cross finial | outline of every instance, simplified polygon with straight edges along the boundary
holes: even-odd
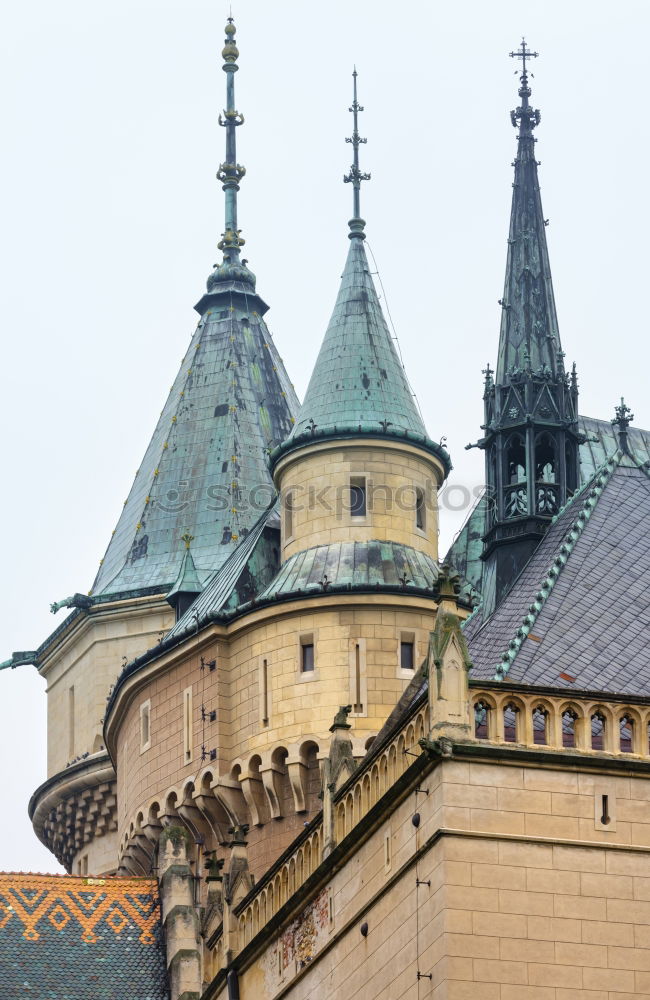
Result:
[[[346,138],[346,142],[353,144],[353,161],[349,173],[343,177],[344,183],[351,183],[353,187],[353,217],[350,221],[350,238],[365,238],[363,232],[365,223],[360,214],[360,187],[362,181],[371,179],[370,173],[361,172],[359,166],[359,145],[367,143],[367,139],[360,136],[358,129],[358,113],[365,109],[358,103],[357,92],[357,73],[355,65],[353,72],[353,102],[349,109],[353,116],[353,136]]]
[[[538,52],[533,52],[527,47],[525,39],[522,36],[521,48],[515,52],[516,51],[510,52],[510,57],[515,58],[520,58],[522,61],[522,77],[527,77],[526,60],[532,58],[537,58],[539,54]]]
[[[513,126],[520,128],[520,138],[524,135],[529,135],[539,122],[541,117],[538,111],[529,107],[529,99],[531,92],[528,82],[527,60],[538,57],[539,53],[529,49],[523,37],[520,49],[510,52],[510,58],[522,59],[522,68],[520,79],[519,95],[521,99],[521,106],[511,112],[511,119]]]
[[[181,537],[181,541],[185,542],[185,548],[189,551],[191,543],[194,539],[194,536],[187,532]]]

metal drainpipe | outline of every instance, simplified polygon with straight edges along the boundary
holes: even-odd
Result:
[[[236,970],[231,968],[227,974],[228,1000],[240,1000],[238,976]]]

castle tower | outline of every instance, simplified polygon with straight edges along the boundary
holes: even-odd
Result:
[[[105,751],[102,727],[107,695],[123,665],[157,644],[180,615],[246,537],[274,493],[266,461],[267,451],[289,434],[299,404],[264,319],[268,308],[256,290],[256,278],[240,255],[244,240],[238,227],[237,196],[245,171],[236,157],[236,130],[245,121],[235,106],[234,77],[238,67],[234,25],[229,18],[223,54],[228,100],[219,122],[226,131],[226,156],[217,173],[225,194],[225,228],[219,245],[223,258],[208,278],[206,291],[195,307],[200,317],[88,597],[78,594],[54,607],[72,606],[73,612],[32,657],[48,684],[48,781],[34,794],[29,808],[37,834],[69,870],[109,871],[117,865],[115,769]]]
[[[377,296],[365,250],[365,222],[360,215],[360,185],[371,176],[359,169],[359,146],[367,141],[358,133],[357,74],[354,70],[354,100],[350,110],[354,116],[352,168],[344,180],[353,188],[353,216],[349,223],[349,249],[337,299],[297,421],[290,436],[271,454],[275,481],[283,497],[282,559],[286,560],[318,545],[341,545],[379,541],[405,546],[417,556],[421,554],[435,561],[438,555],[437,490],[451,468],[448,453],[427,435]]]
[[[427,436],[379,303],[365,252],[359,189],[364,176],[359,165],[358,103],[354,73],[353,165],[347,178],[355,197],[348,255],[336,303],[299,418],[290,434],[269,454],[280,503],[273,502],[160,643],[126,665],[107,704],[104,732],[118,775],[118,830],[120,870],[144,875],[154,863],[160,829],[169,824],[185,826],[193,836],[193,863],[208,851],[221,853],[229,826],[246,828],[247,865],[258,879],[321,809],[321,766],[330,751],[333,718],[345,715],[351,759],[361,759],[423,663],[439,602],[437,491],[451,467],[447,451]],[[189,581],[194,577],[188,556],[185,565]],[[181,584],[191,594],[193,583]]]
[[[485,452],[487,495],[487,521],[484,543],[483,604],[486,617],[492,612],[532,554],[551,521],[577,487],[579,480],[578,392],[575,366],[570,376],[565,370],[557,319],[538,177],[534,131],[540,120],[540,112],[531,107],[527,60],[535,56],[522,40],[521,50],[510,55],[522,59],[519,94],[522,104],[511,113],[512,125],[519,128],[507,257],[497,368],[495,374],[488,366],[485,372],[485,405],[484,436],[478,444]]]

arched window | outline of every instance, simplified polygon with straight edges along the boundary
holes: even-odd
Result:
[[[548,711],[540,705],[534,709],[532,714],[533,730],[533,741],[535,745],[548,745]]]
[[[535,447],[535,478],[536,482],[545,483],[557,483],[557,462],[555,441],[549,433],[542,433],[536,438]]]
[[[606,720],[604,715],[597,711],[591,717],[591,748],[595,750],[605,750],[605,745]]]
[[[509,703],[503,708],[504,740],[507,742],[518,742],[518,708],[514,703]]]
[[[509,440],[506,453],[506,483],[511,484],[526,482],[526,451],[524,442],[521,436],[517,435],[513,435]]]
[[[576,745],[576,738],[575,725],[578,717],[576,712],[571,709],[566,709],[562,716],[562,745],[566,748],[574,748]]]
[[[486,703],[482,701],[477,701],[474,706],[475,726],[475,738],[480,739],[489,739],[489,724],[490,706]]]
[[[634,752],[634,720],[629,716],[625,715],[620,718],[620,748],[621,752],[630,753]]]

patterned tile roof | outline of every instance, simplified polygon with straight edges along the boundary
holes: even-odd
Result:
[[[647,461],[629,458],[618,451],[560,513],[506,597],[488,620],[483,622],[480,609],[467,621],[464,630],[473,662],[472,678],[500,679],[540,686],[565,687],[621,694],[647,695],[650,691],[650,663],[647,639],[650,620],[650,478]]]
[[[18,873],[0,873],[0,979],[3,1000],[17,1000],[32,997],[36,1000],[131,1000],[168,1000],[169,994],[156,879],[116,878],[96,878]]]

